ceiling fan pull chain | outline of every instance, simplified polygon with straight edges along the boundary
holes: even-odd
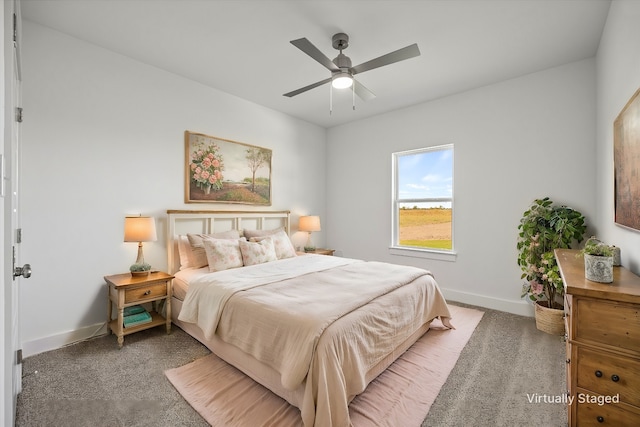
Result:
[[[333,86],[331,85],[329,85],[330,89],[330,108],[329,113],[331,117],[332,114],[332,94],[333,90],[332,92]]]
[[[355,110],[355,81],[353,85],[352,83],[352,106],[354,112]]]

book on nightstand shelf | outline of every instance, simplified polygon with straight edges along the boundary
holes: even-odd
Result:
[[[124,312],[127,313],[126,309],[129,308],[140,307],[140,309],[130,310],[129,311],[130,314],[124,316],[123,322],[123,326],[126,328],[140,325],[152,322],[152,316],[145,309],[140,306],[133,306],[131,307],[126,307]]]
[[[123,310],[123,314],[124,316],[128,316],[144,312],[146,311],[144,307],[140,305],[136,305],[132,306],[126,307]]]

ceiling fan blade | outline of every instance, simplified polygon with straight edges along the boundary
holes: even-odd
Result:
[[[314,59],[326,68],[332,71],[339,71],[339,68],[325,55],[306,38],[303,38],[294,40],[290,41],[290,43],[297,47],[305,53]]]
[[[353,67],[350,70],[353,75],[377,68],[397,62],[415,57],[421,55],[418,46],[414,42],[414,44],[379,57]]]
[[[315,83],[296,90],[288,93],[283,94],[283,96],[292,97],[307,91],[314,88],[330,82],[332,78],[328,78],[326,79]]]
[[[353,78],[354,89],[355,93],[363,100],[365,101],[369,101],[375,98],[377,96],[363,85],[354,79]]]

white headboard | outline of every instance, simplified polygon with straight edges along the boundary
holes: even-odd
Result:
[[[168,266],[169,271],[172,275],[179,270],[180,260],[177,241],[179,235],[185,235],[189,233],[202,233],[207,234],[221,232],[235,229],[240,231],[245,229],[258,230],[266,230],[284,227],[285,231],[290,235],[290,211],[220,211],[198,210],[167,210],[168,220],[167,244]]]

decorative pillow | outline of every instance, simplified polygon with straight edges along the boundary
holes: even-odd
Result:
[[[206,266],[208,262],[204,246],[203,240],[208,238],[225,239],[236,239],[240,238],[238,230],[228,230],[228,231],[210,234],[194,234],[188,233],[187,235],[191,248],[191,256],[190,261],[191,267],[199,268]]]
[[[251,230],[247,229],[243,230],[243,235],[248,239],[246,240],[250,240],[253,238],[269,236],[278,232],[279,231],[284,231],[284,227],[281,227],[277,229],[265,230]]]
[[[268,237],[270,237],[273,241],[276,254],[277,258],[280,259],[288,258],[296,256],[295,249],[289,237],[283,229],[275,230],[275,233],[262,237],[253,237],[249,240],[252,242],[258,242]]]
[[[258,242],[254,242],[238,240],[242,256],[243,264],[247,266],[269,262],[277,260],[273,241],[269,236]]]
[[[191,247],[187,235],[179,235],[178,238],[178,250],[180,262],[180,270],[186,269],[191,267],[190,257],[191,253]]]
[[[246,239],[218,239],[208,238],[203,240],[207,259],[210,272],[221,271],[228,269],[242,267],[243,265],[243,258],[240,249],[239,242]]]

